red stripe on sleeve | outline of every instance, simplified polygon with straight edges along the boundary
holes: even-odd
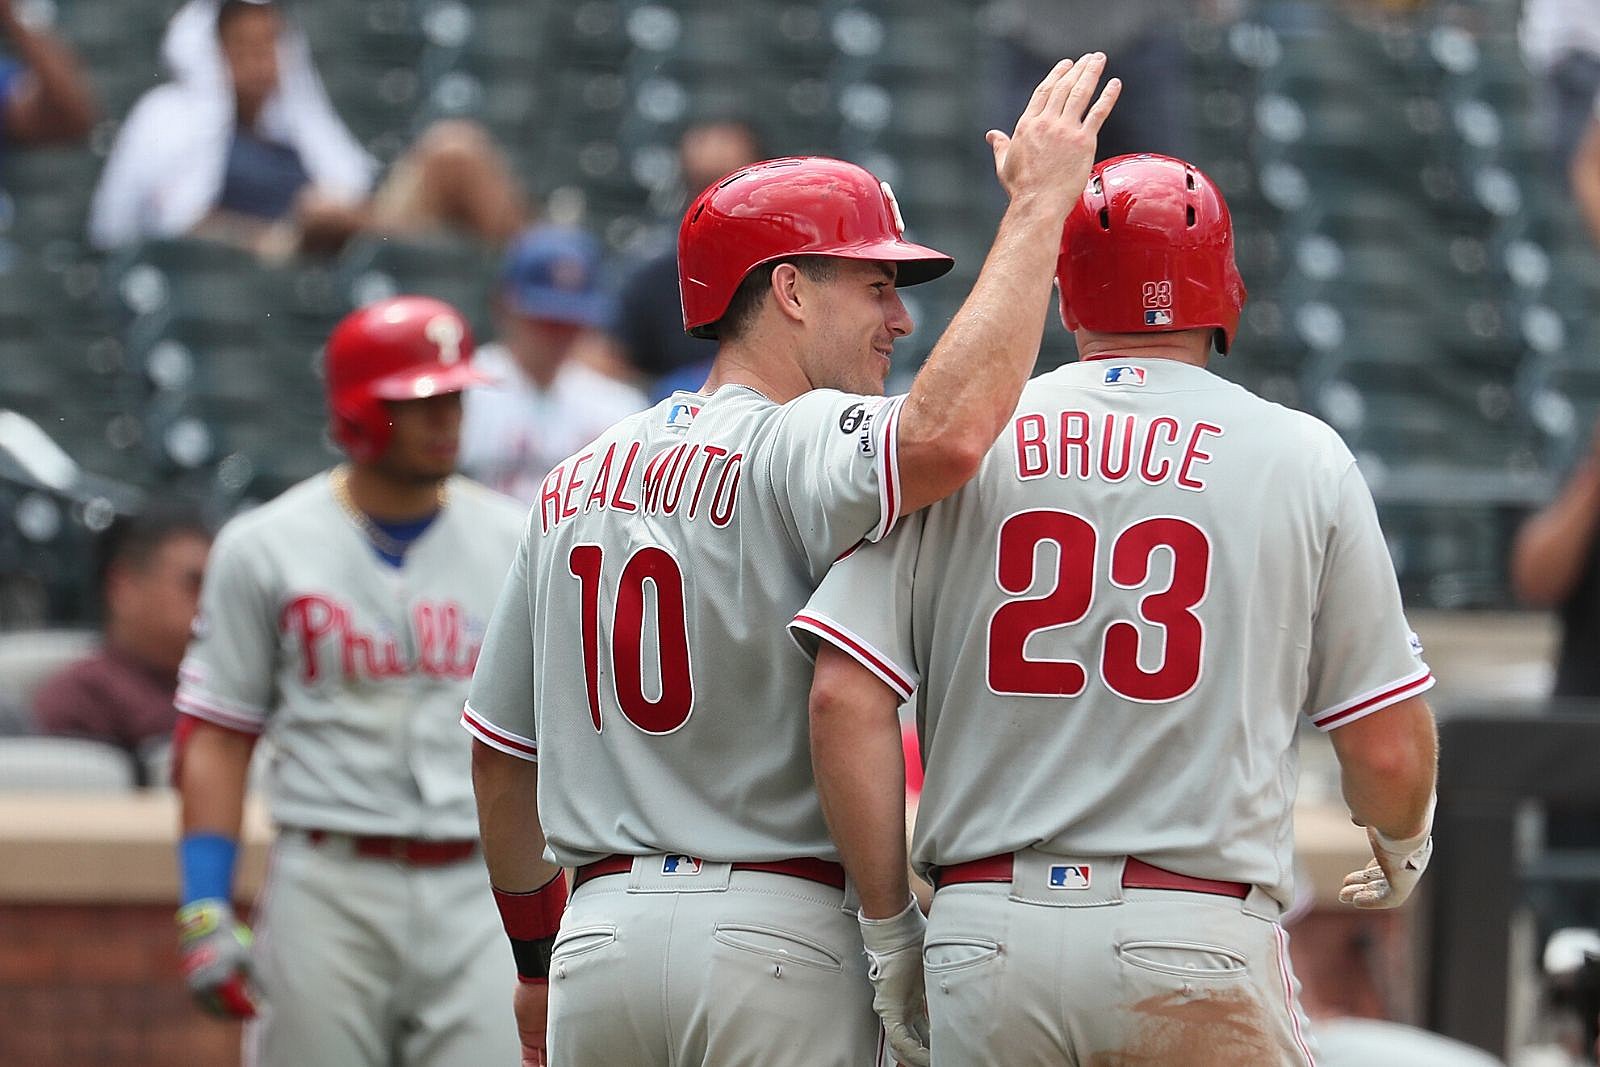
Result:
[[[1433,685],[1434,679],[1430,672],[1420,678],[1409,680],[1346,708],[1314,720],[1314,724],[1320,728],[1326,728],[1359,716],[1365,712],[1373,711],[1425,690]]]
[[[472,711],[471,707],[464,707],[461,720],[462,725],[470,732],[489,745],[511,751],[511,753],[536,760],[538,752],[537,746],[525,739],[496,727]]]
[[[794,623],[809,629],[829,640],[879,674],[903,699],[910,699],[916,685],[903,672],[874,650],[829,622],[809,613],[803,612],[795,616]]]

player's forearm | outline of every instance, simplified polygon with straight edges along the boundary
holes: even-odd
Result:
[[[244,802],[251,758],[256,740],[255,736],[201,722],[196,724],[183,744],[177,785],[181,804],[181,829],[184,834],[217,834],[237,841],[242,829]]]
[[[1421,831],[1436,786],[1437,738],[1433,715],[1424,697],[1416,696],[1333,731],[1331,737],[1341,768],[1343,793],[1354,820],[1395,840],[1411,837]]]
[[[543,858],[545,841],[538,815],[537,802],[538,764],[502,753],[474,739],[472,761],[472,778],[477,804],[482,843],[492,885],[509,893],[527,893],[548,883],[561,869]]]
[[[1600,457],[1591,456],[1582,463],[1554,502],[1526,522],[1517,535],[1513,548],[1510,570],[1513,588],[1520,599],[1533,606],[1551,606],[1564,600],[1575,586],[1589,557],[1600,520]]]
[[[1574,198],[1596,244],[1600,246],[1600,117],[1591,119],[1587,126],[1585,134],[1571,164],[1570,180]]]
[[[1010,417],[1034,366],[1050,302],[1051,286],[1063,220],[1052,206],[1024,197],[1010,204],[974,289],[941,338],[913,384],[900,418],[898,453],[904,500],[901,514],[910,513],[953,492],[970,478]]]
[[[48,33],[30,30],[14,21],[9,36],[16,55],[28,69],[33,83],[28,92],[14,105],[12,134],[21,143],[40,143],[77,140],[87,136],[95,119],[96,109],[90,86],[72,52]]]
[[[905,778],[896,696],[872,675],[829,646],[823,646],[810,703],[813,766],[824,815],[861,902],[862,915],[877,920],[903,912],[910,897],[905,842]]]

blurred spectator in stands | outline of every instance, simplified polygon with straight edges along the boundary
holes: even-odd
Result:
[[[652,396],[658,398],[678,389],[699,390],[717,348],[716,341],[692,338],[683,330],[675,239],[669,247],[639,264],[624,283],[614,332],[627,364],[653,382]],[[732,118],[696,121],[687,127],[679,141],[680,176],[685,204],[715,181],[733,170],[765,158],[759,135],[748,122]]]
[[[1600,5],[1594,0],[1525,0],[1520,31],[1522,47],[1527,64],[1541,83],[1551,125],[1552,160],[1561,174],[1569,180],[1575,200],[1596,244],[1600,246]]]
[[[1591,121],[1600,87],[1600,9],[1593,0],[1525,0],[1520,28],[1521,47],[1528,66],[1541,83],[1552,123],[1552,145],[1555,161],[1563,171],[1570,165]]]
[[[30,146],[77,141],[86,137],[95,118],[95,107],[90,87],[73,53],[61,42],[43,29],[29,27],[17,14],[13,0],[0,0],[0,44],[10,55],[0,55],[0,152],[11,146]]]
[[[519,237],[506,257],[495,298],[498,343],[480,347],[474,365],[498,379],[498,385],[471,388],[465,394],[460,465],[463,472],[500,491],[532,504],[548,471],[620,419],[646,407],[644,394],[572,357],[585,338],[610,324],[614,301],[601,280],[601,250],[598,240],[581,230],[539,225]]]
[[[452,227],[498,245],[510,240],[525,222],[526,206],[502,154],[482,128],[464,120],[441,121],[424,131],[374,192],[378,167],[335,113],[317,73],[305,35],[273,0],[189,0],[171,20],[161,50],[174,79],[146,92],[127,116],[105,167],[91,208],[90,240],[104,250],[147,238],[195,234],[244,245],[271,259],[300,251],[333,251],[360,230],[404,235]]]
[[[1581,457],[1554,501],[1528,519],[1520,528],[1513,544],[1509,573],[1514,594],[1529,606],[1555,609],[1561,624],[1552,698],[1556,712],[1600,714],[1600,556],[1600,426],[1596,425],[1586,454]],[[1538,934],[1541,941],[1557,928],[1600,926],[1600,890],[1591,884],[1537,885],[1531,892],[1538,919]],[[1600,812],[1552,805],[1545,812],[1544,843],[1560,849],[1600,849]]]
[[[42,733],[87,738],[116,744],[135,756],[145,743],[170,735],[176,718],[173,702],[179,664],[189,639],[212,535],[197,513],[177,507],[162,507],[113,525],[104,544],[100,576],[104,611],[103,643],[96,652],[68,666],[42,684],[34,696],[34,720]]]
[[[1574,197],[1596,245],[1600,247],[1600,93],[1596,94],[1583,136],[1570,163],[1569,174]],[[1600,19],[1600,5],[1595,13]]]
[[[1001,0],[993,6],[995,40],[991,76],[991,105],[997,118],[1022,114],[1036,85],[1062,56],[1102,50],[1108,57],[1105,76],[1122,78],[1123,92],[1098,141],[1097,158],[1104,159],[1135,152],[1156,152],[1190,159],[1189,131],[1193,106],[1187,57],[1180,35],[1182,22],[1198,5],[1177,0],[1126,0],[1112,5],[1099,0]],[[1009,129],[1009,121],[991,120],[990,125]]]
[[[1600,699],[1600,568],[1600,437],[1600,425],[1596,426],[1588,449],[1553,502],[1527,520],[1518,532],[1513,548],[1510,570],[1513,591],[1529,606],[1555,608],[1560,615],[1562,630],[1553,695],[1558,698]]]

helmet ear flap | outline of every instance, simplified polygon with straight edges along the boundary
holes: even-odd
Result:
[[[390,433],[390,423],[382,401],[371,398],[352,404],[335,405],[331,412],[331,429],[333,437],[352,459],[361,462],[369,462],[381,456],[387,446]]]

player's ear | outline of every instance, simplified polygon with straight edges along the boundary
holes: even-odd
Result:
[[[781,262],[773,268],[769,285],[770,293],[776,302],[781,314],[793,321],[801,321],[808,310],[810,301],[803,298],[803,275],[794,263]]]

